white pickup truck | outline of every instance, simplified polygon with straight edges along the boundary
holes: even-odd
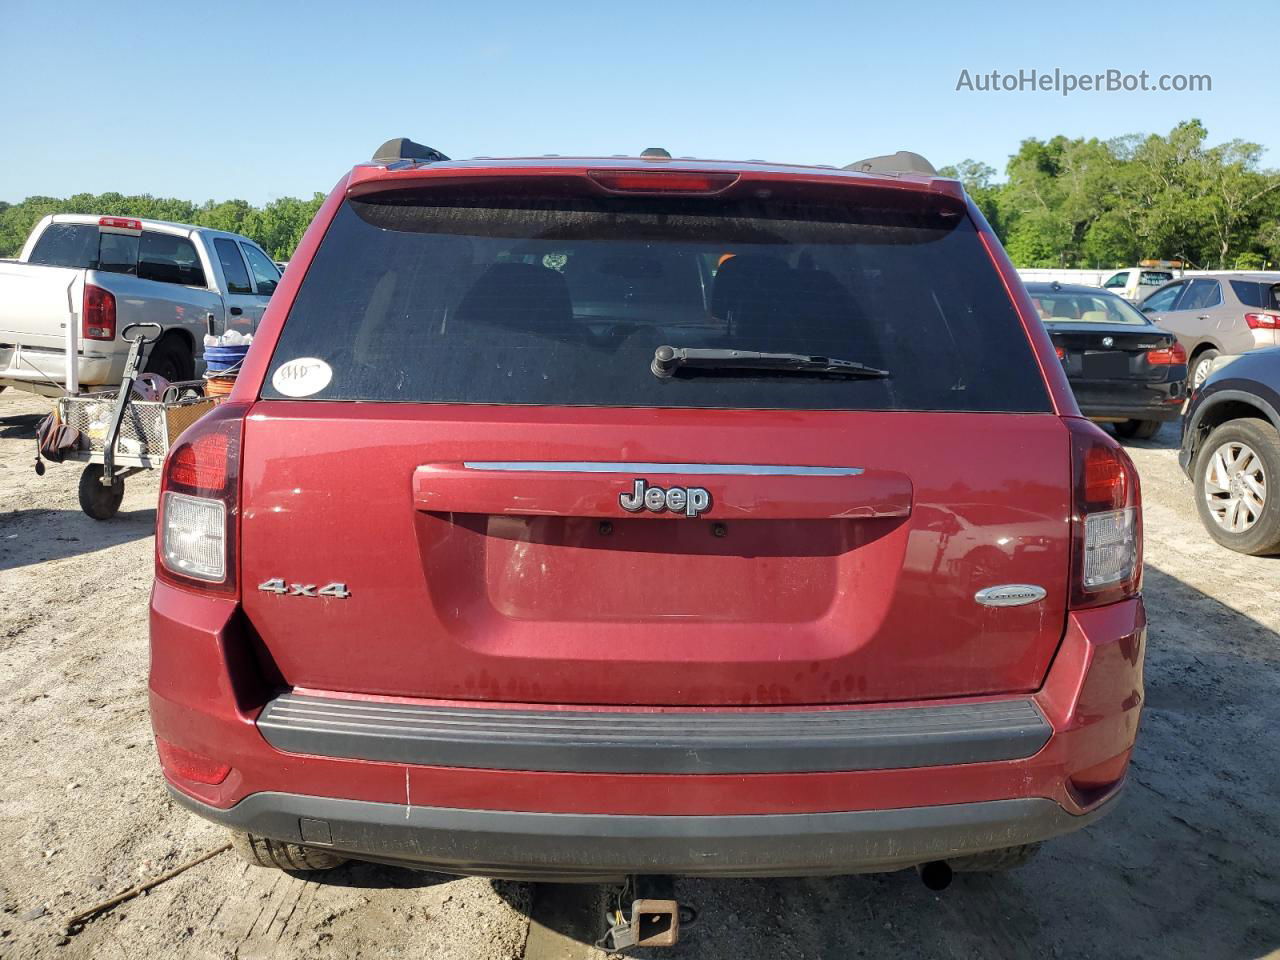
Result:
[[[253,332],[281,275],[267,254],[246,237],[200,227],[132,218],[64,214],[47,216],[36,225],[17,260],[0,261],[0,388],[11,386],[50,396],[116,384],[120,380],[128,347],[121,334],[132,322],[158,323],[164,334],[147,350],[145,369],[171,380],[188,380],[203,372],[203,335],[232,329]]]

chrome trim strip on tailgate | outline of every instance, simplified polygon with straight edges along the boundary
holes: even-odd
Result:
[[[489,471],[563,473],[587,473],[713,475],[803,476],[856,476],[864,473],[864,468],[854,467],[686,463],[636,462],[506,461],[466,461],[462,464],[466,469]]]
[[[658,713],[440,707],[284,693],[268,703],[256,723],[266,741],[281,751],[332,757],[463,768],[561,772],[698,774],[794,773],[884,769],[1000,761],[1030,757],[1048,741],[1052,729],[1032,699],[919,707],[876,707],[796,712],[754,710]]]

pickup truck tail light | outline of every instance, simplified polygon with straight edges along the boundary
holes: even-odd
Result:
[[[167,456],[162,475],[156,542],[158,579],[187,588],[237,597],[239,464],[244,419],[248,408],[246,404],[225,402],[184,431]]]
[[[1088,421],[1069,418],[1065,421],[1071,433],[1073,486],[1072,548],[1070,607],[1076,609],[1099,606],[1136,596],[1141,589],[1142,555],[1141,499],[1137,472],[1128,456],[1116,441]]]
[[[1149,365],[1186,365],[1187,357],[1184,347],[1176,340],[1171,346],[1147,351],[1146,356]]]
[[[116,297],[110,292],[87,282],[84,287],[82,305],[82,336],[86,339],[111,341],[116,338]]]
[[[1247,325],[1250,329],[1280,329],[1280,316],[1268,313],[1246,313],[1244,318]]]

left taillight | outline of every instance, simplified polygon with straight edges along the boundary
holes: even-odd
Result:
[[[1087,421],[1069,418],[1065,421],[1071,433],[1073,484],[1071,607],[1075,609],[1094,607],[1116,602],[1137,595],[1141,587],[1142,557],[1142,524],[1139,479],[1131,460],[1119,444],[1095,425]]]
[[[82,307],[82,335],[85,339],[100,340],[114,340],[116,336],[116,298],[111,292],[92,284],[86,283],[83,290]]]
[[[225,402],[193,424],[178,440],[166,458],[162,476],[156,542],[158,579],[184,587],[224,595],[238,596],[237,567],[239,465],[246,404]]]

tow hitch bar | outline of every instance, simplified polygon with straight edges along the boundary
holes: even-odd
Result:
[[[674,898],[673,882],[667,877],[631,877],[623,886],[617,897],[618,907],[608,915],[609,930],[601,945],[617,951],[633,948],[670,947],[678,943],[681,927],[691,925],[696,920],[696,911],[689,907],[680,905]]]

